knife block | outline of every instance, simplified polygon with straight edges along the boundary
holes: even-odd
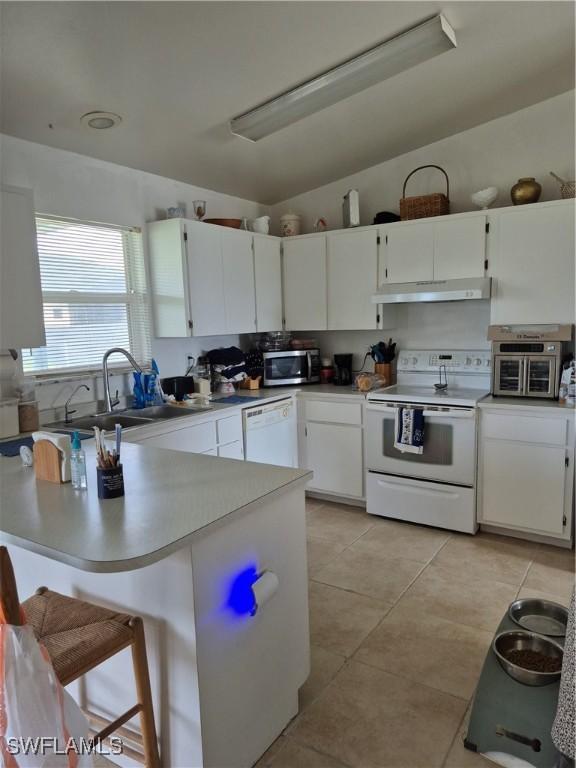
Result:
[[[61,454],[58,448],[54,444],[47,440],[41,440],[34,443],[33,449],[35,474],[37,479],[45,480],[54,483],[62,483],[61,458]]]
[[[374,363],[374,372],[384,378],[386,382],[386,387],[396,383],[396,360],[391,363]]]

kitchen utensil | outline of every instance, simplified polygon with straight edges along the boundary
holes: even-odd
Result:
[[[493,651],[503,669],[516,680],[526,685],[533,686],[540,686],[552,683],[559,679],[561,674],[561,663],[563,655],[563,648],[559,643],[547,637],[531,632],[519,630],[501,632],[495,636],[492,645]],[[511,661],[507,657],[509,653],[515,651],[532,651],[546,657],[560,660],[560,668],[555,672],[543,672],[527,669]]]
[[[161,380],[162,388],[165,394],[174,396],[177,401],[182,401],[186,395],[194,392],[194,380],[193,376],[179,376],[175,377],[169,377]]]
[[[440,166],[434,165],[424,165],[413,170],[406,178],[403,186],[402,197],[400,200],[400,214],[401,220],[415,219],[449,214],[450,210],[449,191],[449,180],[447,174]],[[435,168],[441,171],[445,178],[446,182],[446,194],[440,193],[410,197],[406,197],[406,189],[407,183],[411,176],[424,168]]]
[[[236,229],[240,229],[242,223],[242,219],[228,218],[210,218],[205,220],[205,222],[211,224],[232,228]]]
[[[576,197],[576,181],[567,181],[563,179],[553,172],[549,172],[551,176],[560,183],[561,187],[560,186],[561,197],[564,199],[570,199]]]
[[[198,200],[193,201],[193,207],[194,215],[195,219],[200,220],[204,218],[206,211],[206,201]]]
[[[496,199],[498,195],[498,187],[492,186],[477,191],[471,195],[471,201],[482,210],[487,209]]]
[[[508,612],[510,619],[526,630],[548,636],[561,637],[565,636],[568,617],[568,610],[563,606],[554,602],[537,598],[524,598],[514,601],[510,606]]]
[[[439,382],[434,383],[434,387],[437,391],[441,391],[446,390],[448,386],[447,377],[447,370],[445,365],[439,365]],[[444,374],[444,381],[442,381],[442,371]]]
[[[519,179],[517,183],[510,190],[511,199],[514,205],[530,204],[538,201],[540,197],[542,189],[541,185],[536,181],[534,177],[524,177]]]

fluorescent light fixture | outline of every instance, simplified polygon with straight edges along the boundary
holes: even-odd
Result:
[[[308,116],[382,81],[456,47],[456,38],[452,28],[443,15],[437,15],[306,82],[245,113],[230,120],[230,128],[233,134],[256,141]]]

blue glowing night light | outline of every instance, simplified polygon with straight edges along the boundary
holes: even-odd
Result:
[[[258,573],[255,565],[251,565],[237,574],[232,581],[226,607],[239,616],[252,615],[256,613],[257,606],[255,597],[252,586],[258,580]]]

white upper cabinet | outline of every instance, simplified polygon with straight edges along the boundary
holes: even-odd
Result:
[[[197,221],[174,219],[148,224],[148,238],[155,321],[156,337],[205,336],[256,331],[254,268],[251,233],[227,229]]]
[[[494,227],[494,246],[490,261],[490,273],[494,279],[491,306],[491,324],[556,323],[574,323],[575,307],[574,204],[573,200],[566,200],[527,206],[500,211],[491,223]]]
[[[486,247],[486,216],[476,215],[471,217],[461,216],[446,221],[438,220],[434,226],[434,267],[433,272],[435,280],[441,280],[476,277],[484,277],[485,271]]]
[[[338,330],[373,329],[378,328],[377,305],[371,303],[371,297],[377,289],[378,267],[378,233],[376,228],[367,230],[335,232],[327,234],[327,259],[328,329]]]
[[[413,222],[404,222],[383,227],[380,234],[383,240],[384,266],[384,280],[391,283],[443,280],[485,276],[486,242],[486,217],[481,215],[466,216],[458,215],[450,218],[437,217]]]
[[[223,263],[223,241],[221,228],[194,221],[184,221],[184,228],[187,238],[185,243],[187,260],[191,328],[194,336],[218,335],[228,333],[228,328],[225,301],[225,287]]]
[[[253,252],[252,247],[252,236],[244,231],[222,228],[221,238],[222,246],[222,259],[224,290],[224,300],[226,319],[226,328],[228,333],[251,333],[256,331],[256,313]]]
[[[254,235],[253,241],[254,257],[254,272],[256,296],[256,308],[257,332],[263,332],[282,330],[282,277],[281,254],[281,242],[278,238],[261,235]]]
[[[283,287],[284,291],[285,327],[289,330],[327,330],[326,257],[326,235],[309,235],[283,241]]]
[[[36,234],[33,195],[31,190],[9,186],[2,186],[0,270],[0,350],[40,347],[46,344],[41,286]]]
[[[433,266],[434,248],[433,227],[426,221],[393,225],[383,231],[385,243],[386,272],[385,278],[388,282],[397,283],[433,280]]]

